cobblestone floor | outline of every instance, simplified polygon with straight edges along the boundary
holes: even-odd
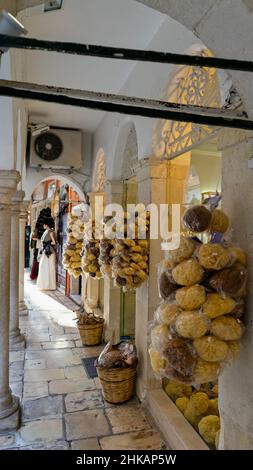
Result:
[[[82,348],[75,322],[73,310],[77,306],[58,291],[49,295],[37,291],[36,286],[26,278],[26,301],[29,308],[29,316],[21,317],[20,326],[26,337],[26,350],[10,352],[10,380],[13,393],[19,396],[22,404],[20,430],[0,435],[0,449],[45,449],[86,450],[109,449],[119,450],[136,449],[161,449],[163,445],[161,436],[151,425],[136,398],[125,405],[115,406],[107,404],[103,399],[98,378],[88,379],[81,363],[81,358],[95,356],[101,351],[100,347]]]

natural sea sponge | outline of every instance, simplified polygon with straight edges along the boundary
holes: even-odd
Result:
[[[156,315],[157,321],[161,322],[169,326],[170,325],[174,323],[178,315],[179,315],[181,311],[179,308],[177,304],[173,303],[162,302],[159,306],[156,312]]]
[[[216,380],[219,374],[220,370],[220,363],[218,362],[208,362],[200,358],[199,358],[196,364],[195,370],[194,373],[194,380],[196,384],[201,384],[209,382]]]
[[[200,233],[207,230],[209,227],[211,222],[212,216],[211,212],[203,205],[195,205],[187,210],[184,214],[183,217],[183,224],[185,228],[194,232]]]
[[[198,424],[201,419],[201,416],[198,416],[194,414],[188,406],[187,406],[185,411],[184,414],[185,417],[188,422],[197,430],[198,430]]]
[[[215,444],[215,440],[216,434],[220,429],[220,419],[218,416],[212,415],[208,415],[210,416],[203,417],[200,421],[198,425],[199,434],[200,434],[207,444],[214,446]]]
[[[212,216],[210,230],[213,232],[219,232],[224,233],[228,230],[229,226],[229,219],[228,217],[222,210],[218,209],[214,209],[213,213],[212,211]]]
[[[207,320],[204,316],[200,314],[198,310],[196,311],[183,312],[179,315],[178,315],[175,323],[175,327],[178,334],[184,338],[193,339],[199,338],[204,335],[207,331],[209,326]]]
[[[218,398],[218,384],[215,384],[212,389],[212,393],[217,395]]]
[[[246,266],[247,262],[247,259],[246,254],[241,248],[236,246],[231,246],[233,247],[229,247],[228,250],[234,259],[240,263],[241,265]]]
[[[213,336],[202,336],[204,337],[194,340],[193,344],[200,358],[206,361],[211,362],[220,362],[226,359],[229,349],[225,342]]]
[[[200,263],[202,267],[208,270],[220,270],[228,266],[231,261],[231,255],[229,251],[220,244],[216,243],[208,243],[200,246],[198,253],[198,258]]]
[[[242,328],[239,320],[236,320],[235,318],[228,316],[222,316],[215,319],[211,322],[211,333],[217,337],[223,340],[228,341],[234,341],[239,339],[242,333]]]
[[[245,299],[241,298],[242,299],[238,299],[236,304],[234,308],[230,313],[230,315],[233,315],[233,317],[238,318],[242,317],[244,315],[246,306]]]
[[[180,244],[179,248],[170,251],[170,255],[171,259],[174,264],[177,264],[191,257],[195,249],[195,245],[193,241],[187,237],[181,236],[180,239]]]
[[[181,412],[182,413],[184,413],[186,409],[189,402],[189,398],[185,396],[183,397],[177,398],[176,402],[175,403],[177,407]]]
[[[203,392],[197,392],[191,396],[187,407],[194,415],[198,416],[206,412],[208,408],[209,404],[209,399],[207,394]]]
[[[176,283],[180,285],[187,286],[191,286],[200,282],[203,276],[203,269],[200,265],[197,260],[193,259],[189,259],[182,262],[175,267],[172,271],[172,276],[175,282]]]
[[[158,324],[160,325],[156,325],[151,331],[151,340],[153,346],[154,344],[155,349],[163,349],[167,346],[169,331],[167,325],[163,324]]]
[[[206,299],[206,295],[204,287],[197,284],[196,285],[188,287],[184,287],[177,290],[176,295],[176,300],[178,304],[182,309],[187,310],[195,310],[199,308],[204,303]]]
[[[184,373],[182,373],[172,366],[167,362],[166,365],[165,372],[165,376],[168,377],[173,380],[177,380],[177,381],[182,383],[183,384],[189,384],[189,385],[193,383],[193,379],[194,377],[191,370],[190,369],[188,374]]]
[[[185,376],[191,376],[194,369],[196,363],[196,359],[193,351],[191,345],[186,342],[186,341],[179,337],[173,337],[169,338],[167,346],[164,352],[164,356],[168,361],[169,365],[173,367],[177,371],[181,374]]]
[[[215,273],[211,278],[209,282],[210,286],[219,293],[223,293],[229,296],[234,297],[241,297],[245,292],[246,285],[247,279],[247,272],[244,266],[243,266],[238,263],[234,263],[231,267],[227,268]]]
[[[168,396],[175,402],[178,398],[183,397],[190,397],[192,393],[192,387],[186,384],[184,384],[175,380],[169,380],[165,387],[165,391]]]
[[[219,398],[214,398],[209,400],[208,407],[206,414],[209,415],[214,415],[219,416],[218,399]]]
[[[158,288],[160,297],[164,299],[164,300],[170,297],[170,296],[178,287],[174,282],[170,271],[163,271],[160,275],[158,281]]]
[[[236,304],[236,303],[232,298],[228,297],[222,297],[220,294],[216,293],[208,293],[207,296],[206,302],[204,304],[202,308],[204,314],[210,318],[212,319],[222,315],[230,313],[235,308]]]
[[[166,362],[164,358],[162,357],[160,353],[151,347],[149,350],[149,354],[152,368],[154,372],[158,373],[166,366]]]

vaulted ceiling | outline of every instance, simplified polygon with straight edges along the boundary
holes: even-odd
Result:
[[[164,18],[162,14],[146,7],[133,0],[64,0],[62,9],[45,13],[43,5],[27,8],[20,13],[19,18],[28,31],[28,36],[43,39],[66,41],[145,49],[148,45],[159,28]],[[98,91],[118,93],[125,83],[136,63],[124,61],[73,56],[35,51],[17,51],[16,56],[16,78],[22,80],[36,83]],[[45,121],[52,125],[83,128],[89,131],[94,131],[104,115],[102,112],[73,108],[66,108],[53,104],[33,102],[27,102],[31,121]],[[24,5],[33,3],[22,1]]]

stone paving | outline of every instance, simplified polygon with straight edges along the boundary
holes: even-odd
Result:
[[[11,449],[15,450],[32,449],[96,450],[103,449],[107,450],[150,449],[154,450],[164,448],[162,437],[149,421],[136,398],[124,405],[114,407],[103,400],[99,379],[88,379],[81,362],[82,357],[90,357],[98,355],[102,347],[82,347],[74,317],[75,304],[58,291],[49,295],[37,291],[35,284],[26,279],[26,299],[29,309],[29,316],[21,317],[20,326],[26,337],[26,350],[10,352],[10,380],[13,393],[19,396],[22,404],[20,429],[16,432],[0,434],[0,449]]]

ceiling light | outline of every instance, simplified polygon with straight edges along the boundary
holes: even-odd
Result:
[[[30,124],[28,127],[33,137],[47,132],[50,130],[50,126],[46,124],[42,123],[38,123],[40,124]]]
[[[0,18],[0,34],[18,37],[22,35],[23,34],[27,34],[27,31],[21,23],[11,14],[5,10],[4,9],[1,13]],[[1,48],[0,52],[5,52],[9,49],[7,48]]]
[[[46,0],[44,3],[44,11],[47,12],[59,9],[63,8],[62,7],[63,0]]]

